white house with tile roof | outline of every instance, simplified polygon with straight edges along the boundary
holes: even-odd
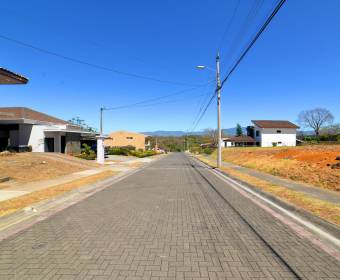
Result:
[[[296,137],[298,126],[289,121],[283,120],[252,120],[253,125],[247,128],[248,132],[248,136],[253,137],[257,146],[265,147],[282,146],[296,146]]]

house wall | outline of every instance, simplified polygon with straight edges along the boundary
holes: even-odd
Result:
[[[273,129],[271,128],[263,128],[265,129],[260,129],[260,137],[259,137],[255,137],[257,142],[259,138],[260,145],[263,147],[272,147],[274,142],[275,143],[279,146],[296,146],[296,129],[278,128]],[[281,133],[277,133],[277,130],[281,130]]]
[[[18,129],[13,129],[9,130],[9,137],[10,141],[9,143],[11,147],[27,146],[29,142],[30,134],[32,129],[32,125],[24,124],[19,124],[18,127]]]
[[[137,148],[135,149],[141,149],[145,150],[145,135],[137,133],[122,131],[117,131],[119,132],[114,132],[109,135],[110,139],[105,139],[104,142],[104,146],[109,147],[114,147],[133,146]],[[128,138],[132,138],[133,139],[128,139]]]
[[[80,144],[81,136],[79,133],[66,133],[66,142],[65,153],[70,154],[78,154],[81,152],[81,148]],[[60,135],[59,138],[60,140]]]
[[[234,142],[228,141],[222,141],[221,143],[221,147],[224,148],[230,147],[234,147]]]

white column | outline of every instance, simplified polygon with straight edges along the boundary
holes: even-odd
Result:
[[[104,140],[106,137],[102,135],[98,136],[96,136],[97,140],[97,163],[102,164],[104,164],[105,159],[104,146]]]

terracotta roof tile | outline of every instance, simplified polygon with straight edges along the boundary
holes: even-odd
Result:
[[[256,125],[261,128],[298,128],[300,127],[296,125],[289,121],[283,120],[252,120],[252,122]]]
[[[56,124],[69,124],[69,123],[65,121],[34,110],[24,107],[0,107],[0,120],[10,120],[23,119],[27,119],[36,121],[45,122]]]
[[[6,69],[0,67],[0,84],[26,84],[28,81],[28,79],[22,76],[12,72]]]

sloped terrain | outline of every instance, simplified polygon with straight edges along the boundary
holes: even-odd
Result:
[[[20,153],[0,157],[0,174],[2,177],[7,176],[16,181],[21,182],[31,182],[33,181],[50,179],[76,172],[97,167],[99,166],[94,162],[84,160],[67,155],[54,153]]]
[[[223,150],[223,160],[232,163],[247,167],[252,168],[278,176],[302,182],[331,190],[340,191],[340,169],[332,168],[333,165],[340,161],[335,159],[340,155],[340,145],[317,145],[313,146],[289,147],[258,148],[260,147],[242,148],[229,148]]]

